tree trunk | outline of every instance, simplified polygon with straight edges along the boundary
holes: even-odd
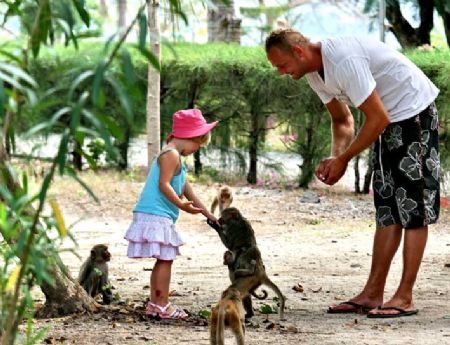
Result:
[[[271,19],[269,19],[269,15],[265,13],[261,13],[259,16],[262,21],[260,25],[260,41],[261,43],[264,42],[264,37],[265,37],[267,33],[265,32],[264,28],[272,24]],[[260,8],[264,8],[265,6],[264,0],[258,0],[258,3]]]
[[[249,156],[250,162],[249,167],[249,171],[247,177],[247,182],[251,184],[256,184],[257,180],[257,139],[255,139],[253,135],[250,138]]]
[[[125,0],[117,0],[117,14],[118,20],[117,24],[119,29],[125,28],[126,26],[126,19],[127,5],[127,1]]]
[[[53,286],[47,283],[41,284],[41,289],[47,299],[44,306],[37,311],[36,316],[44,318],[51,318],[64,316],[85,311],[92,312],[96,311],[100,306],[86,292],[78,283],[78,282],[71,277],[69,273],[66,274],[60,270],[58,266],[54,265],[50,274],[55,281],[55,285]]]
[[[195,82],[191,85],[190,96],[190,97],[187,108],[192,110],[195,106],[195,105],[198,95],[199,88],[196,82]],[[202,170],[202,166],[200,150],[197,150],[194,154],[194,173],[197,177],[201,174]]]
[[[202,170],[202,165],[201,161],[200,150],[199,150],[194,153],[194,173],[197,177],[198,176],[201,174]]]
[[[150,169],[153,159],[157,156],[160,151],[160,86],[160,73],[150,64],[148,64],[148,80],[147,103],[147,138],[148,160],[148,168]],[[148,24],[150,35],[150,41],[151,51],[160,62],[160,30],[158,14],[159,8],[159,0],[147,0],[148,20]]]
[[[223,2],[219,0],[212,0],[208,8],[207,20],[208,24],[207,28],[208,30],[208,42],[233,42],[240,43],[240,37],[241,19],[234,18],[234,2],[231,0],[228,6]]]
[[[448,47],[450,47],[450,8],[448,2],[448,0],[434,0],[435,5],[437,10],[443,21],[444,28]]]
[[[121,158],[118,165],[119,166],[119,170],[123,171],[127,169],[128,167],[128,150],[130,141],[131,133],[131,128],[130,124],[126,123],[123,128],[124,133],[124,137],[122,141],[118,143],[117,147],[119,151],[119,154]]]
[[[72,152],[73,165],[76,170],[78,171],[82,171],[82,156],[80,152],[82,151],[81,145],[76,139],[74,142],[74,148]]]
[[[357,155],[355,158],[354,163],[355,181],[355,192],[356,194],[360,194],[361,193],[360,184],[360,176],[359,165],[360,155]]]
[[[108,18],[109,16],[108,12],[108,8],[106,4],[105,0],[100,0],[100,11],[99,11],[102,17],[104,18]]]
[[[249,142],[250,140],[249,147],[249,171],[247,177],[247,182],[251,184],[256,184],[257,180],[257,162],[259,131],[260,133],[258,114],[252,110],[251,117],[251,131],[249,135]]]
[[[386,1],[386,17],[392,26],[392,31],[403,48],[414,47],[430,43],[430,33],[433,26],[433,10],[434,6],[433,1],[425,0],[417,0],[420,7],[420,18],[421,20],[420,25],[417,29],[413,28],[407,20],[403,16],[401,10],[400,5],[398,0]]]
[[[447,44],[450,49],[450,13],[448,12],[446,12],[445,15],[442,16],[443,20],[446,37]]]
[[[419,11],[421,20],[420,25],[417,30],[418,41],[420,45],[427,44],[431,43],[430,37],[430,33],[433,28],[434,24],[433,19],[434,10],[434,6],[433,1],[427,0],[418,0],[418,4],[420,9]]]
[[[313,178],[315,169],[314,158],[315,154],[314,139],[314,129],[312,126],[308,125],[305,129],[306,136],[305,147],[304,151],[302,155],[302,165],[300,166],[301,172],[299,180],[299,188],[308,188],[309,184]],[[315,123],[312,120],[311,124]],[[296,132],[300,132],[299,130]]]

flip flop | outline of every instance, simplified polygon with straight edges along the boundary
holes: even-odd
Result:
[[[393,310],[398,311],[398,313],[392,314],[386,314],[368,313],[367,316],[369,318],[393,318],[416,315],[420,311],[417,309],[407,311],[399,307],[379,307],[376,309],[383,310]]]
[[[366,313],[373,308],[354,302],[350,301],[346,301],[339,304],[340,305],[348,305],[353,307],[354,308],[340,309],[335,308],[337,307],[332,307],[330,306],[327,311],[327,313],[332,314],[345,314],[356,313],[361,314]]]

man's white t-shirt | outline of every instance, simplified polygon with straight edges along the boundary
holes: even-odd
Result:
[[[328,103],[334,98],[342,102],[355,107],[359,107],[375,89],[380,97],[390,117],[391,122],[397,122],[413,117],[422,111],[434,101],[440,91],[415,64],[400,53],[381,42],[371,39],[356,37],[343,37],[339,38],[328,39],[321,41],[321,49],[324,72],[324,79],[316,72],[305,74],[309,84],[318,95],[324,104]]]

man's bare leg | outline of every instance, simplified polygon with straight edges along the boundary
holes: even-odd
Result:
[[[413,299],[412,294],[418,271],[419,270],[426,244],[428,235],[428,226],[419,228],[407,230],[406,229],[404,237],[403,260],[403,271],[400,283],[398,289],[390,300],[383,304],[383,307],[398,307],[406,311],[414,310]],[[399,311],[392,309],[382,310],[376,309],[371,312],[371,314],[398,314]]]
[[[372,260],[371,268],[368,279],[364,288],[361,293],[354,297],[350,301],[368,308],[375,308],[383,303],[383,296],[386,280],[392,260],[400,244],[402,233],[402,229],[401,225],[396,224],[384,228],[380,228],[376,230],[374,237]],[[344,304],[339,305],[334,305],[330,307],[333,311],[342,311],[354,309],[354,306]]]

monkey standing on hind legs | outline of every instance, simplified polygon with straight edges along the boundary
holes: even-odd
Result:
[[[236,289],[229,287],[222,294],[221,299],[217,305],[213,308],[211,317],[210,330],[210,345],[224,345],[224,338],[225,328],[229,328],[235,336],[237,345],[245,345],[244,337],[245,333],[244,313],[245,313],[241,298],[240,292]]]
[[[110,283],[108,277],[108,266],[107,262],[111,260],[111,255],[106,245],[102,244],[96,244],[91,250],[90,255],[86,260],[81,267],[78,280],[81,285],[91,297],[95,298],[100,293],[102,294],[103,304],[110,304],[113,299]]]
[[[263,296],[258,296],[255,292],[255,290],[262,285],[268,286],[277,294],[280,305],[279,314],[280,320],[284,320],[285,299],[277,285],[270,280],[265,271],[265,267],[262,261],[261,254],[258,248],[254,246],[240,253],[235,256],[232,251],[226,251],[224,254],[224,264],[227,264],[229,269],[229,276],[232,283],[230,287],[235,288],[240,291],[243,299],[243,304],[246,311],[245,318],[249,319],[254,315],[251,296],[253,296],[259,299],[264,299],[268,296],[267,291],[263,290]]]
[[[251,295],[260,299],[267,297],[267,293],[265,290],[263,296],[256,296],[255,291],[260,285],[265,285],[271,288],[277,294],[280,304],[279,316],[282,321],[284,317],[285,298],[278,287],[267,276],[260,252],[257,246],[254,231],[250,224],[236,208],[227,208],[223,212],[217,224],[208,220],[207,223],[217,231],[221,240],[228,250],[224,254],[224,264],[228,266],[230,280],[232,284],[230,287],[235,288],[239,290],[246,313],[245,317],[250,318],[254,315],[252,306]]]
[[[221,186],[219,190],[217,191],[217,195],[215,196],[211,205],[211,212],[213,215],[218,205],[219,207],[219,214],[221,215],[224,209],[229,208],[233,200],[233,196],[232,191],[230,187],[225,185],[226,186]]]

